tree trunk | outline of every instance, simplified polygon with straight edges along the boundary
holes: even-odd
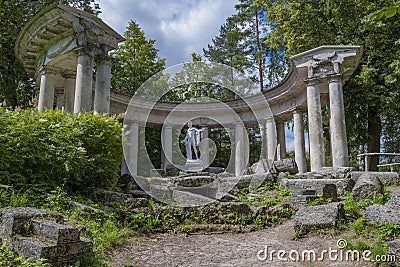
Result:
[[[259,73],[260,91],[261,93],[264,89],[263,74],[263,68],[261,52],[261,45],[259,31],[259,21],[258,14],[259,10],[257,7],[255,15],[256,23],[256,28],[257,54],[258,67]]]
[[[368,153],[380,153],[380,140],[382,127],[381,120],[379,114],[379,113],[376,107],[369,107],[368,110]],[[378,169],[377,165],[379,164],[379,156],[371,156],[370,159],[369,166],[369,170],[372,171],[377,171]]]

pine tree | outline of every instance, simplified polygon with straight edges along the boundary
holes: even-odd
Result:
[[[126,39],[111,55],[115,62],[112,69],[112,79],[111,81],[112,89],[126,94],[133,95],[140,86],[149,78],[158,72],[164,69],[165,63],[165,59],[161,59],[158,55],[158,51],[154,46],[156,40],[146,39],[145,34],[140,27],[135,21],[130,21],[130,22],[124,34],[124,38]]]

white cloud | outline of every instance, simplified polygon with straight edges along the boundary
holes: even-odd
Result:
[[[226,18],[235,12],[234,7],[237,1],[227,0],[194,0],[190,1],[178,0],[171,1],[151,0],[98,0],[102,11],[101,18],[122,35],[130,20],[135,20],[145,32],[147,38],[157,40],[155,45],[159,52],[160,56],[166,58],[168,66],[191,60],[191,53],[201,53],[203,48],[206,48],[211,39],[218,34],[220,26],[225,22]]]

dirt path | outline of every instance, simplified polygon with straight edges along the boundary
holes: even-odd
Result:
[[[317,251],[317,259],[323,249],[328,250],[330,246],[334,250],[338,249],[337,244],[337,240],[344,236],[351,236],[351,232],[340,236],[332,236],[320,235],[303,238],[299,240],[293,240],[293,220],[289,220],[280,225],[266,229],[249,233],[237,234],[199,234],[186,236],[182,234],[175,235],[167,234],[154,235],[149,237],[147,241],[142,240],[126,244],[114,251],[108,260],[114,267],[118,267],[122,266],[126,263],[137,264],[141,266],[244,266],[330,266],[350,266],[355,267],[367,266],[366,261],[330,261],[329,256],[325,254],[326,260],[313,262],[308,261],[298,262],[286,262],[278,261],[277,254],[274,254],[274,261],[267,260],[263,261],[259,260],[257,256],[258,252],[268,246],[269,253],[273,250],[285,250],[289,253],[292,249],[301,252],[304,250],[313,250]],[[259,255],[263,257],[264,253]],[[296,254],[292,254],[294,258]],[[289,257],[287,253],[286,258]]]

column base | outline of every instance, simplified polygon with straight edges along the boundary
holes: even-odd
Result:
[[[184,170],[188,172],[198,172],[203,170],[204,169],[203,162],[202,160],[198,159],[194,160],[186,160],[186,163],[184,167]]]

